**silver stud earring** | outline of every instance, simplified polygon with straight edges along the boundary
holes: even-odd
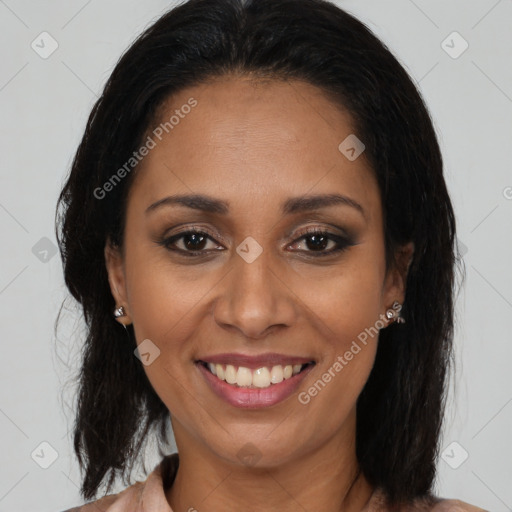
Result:
[[[392,319],[394,318],[396,323],[402,324],[405,323],[405,319],[402,317],[400,313],[402,306],[398,301],[395,301],[392,306],[392,307],[387,310],[385,314],[388,319]]]
[[[115,309],[114,312],[114,317],[117,318],[122,317],[127,315],[123,306],[119,306],[121,307]]]

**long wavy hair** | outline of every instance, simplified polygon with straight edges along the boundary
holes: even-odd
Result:
[[[269,79],[305,81],[321,89],[333,103],[350,112],[380,188],[384,218],[386,265],[392,265],[394,252],[403,243],[414,241],[415,251],[406,282],[406,294],[402,313],[408,322],[381,330],[374,368],[357,402],[356,451],[360,469],[371,484],[382,488],[392,504],[432,495],[452,352],[455,281],[457,257],[454,214],[443,175],[443,163],[433,124],[422,97],[404,68],[381,41],[358,19],[325,0],[189,0],[165,13],[136,39],[117,63],[91,113],[57,205],[56,228],[67,288],[82,308],[87,332],[78,379],[76,415],[74,425],[74,448],[82,473],[81,496],[93,499],[107,476],[107,493],[120,475],[126,485],[150,433],[156,434],[161,457],[169,446],[169,411],[153,389],[133,351],[137,347],[132,327],[127,332],[111,318],[115,304],[109,288],[103,250],[108,239],[122,248],[127,193],[137,169],[114,186],[103,201],[96,193],[142,144],[145,136],[157,121],[159,108],[168,97],[184,89],[226,74],[247,75]]]

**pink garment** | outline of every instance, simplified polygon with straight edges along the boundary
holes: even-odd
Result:
[[[159,463],[143,482],[139,481],[119,493],[108,495],[87,504],[63,512],[173,512],[165,497],[165,491],[172,486],[179,463],[178,453],[167,456]],[[399,511],[391,511],[384,506],[385,500],[384,494],[381,489],[376,489],[365,508],[360,512],[489,512],[482,509],[457,500],[439,499],[432,503],[425,499],[417,499],[413,505]]]
[[[63,512],[173,512],[169,505],[165,496],[165,490],[171,487],[175,477],[179,461],[177,453],[167,456],[158,464],[143,482],[139,481],[125,489],[122,492],[105,496],[97,500],[76,508],[70,509]]]

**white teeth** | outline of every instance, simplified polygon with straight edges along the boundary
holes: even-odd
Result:
[[[237,376],[237,372],[234,366],[232,365],[228,365],[226,366],[225,375],[225,380],[230,384],[232,384],[236,383]]]
[[[232,385],[236,384],[239,387],[266,388],[274,384],[278,384],[284,380],[288,379],[294,375],[298,374],[304,366],[300,364],[292,365],[276,365],[271,368],[263,367],[253,370],[242,366],[236,367],[233,365],[225,365],[208,363],[207,367],[212,374]]]
[[[253,378],[250,369],[243,367],[239,367],[237,373],[236,382],[238,386],[250,386],[253,382]]]
[[[269,370],[265,367],[258,369],[254,371],[252,380],[252,384],[257,387],[262,388],[269,387],[271,382],[270,378],[270,374]]]
[[[283,369],[281,365],[272,367],[270,380],[272,384],[277,384],[283,381],[284,377],[283,374]]]

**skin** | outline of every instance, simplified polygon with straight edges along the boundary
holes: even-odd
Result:
[[[111,289],[117,304],[125,307],[128,316],[119,319],[123,324],[133,323],[138,344],[148,338],[160,349],[160,356],[144,369],[156,392],[168,408],[181,461],[175,482],[166,497],[175,512],[194,508],[212,512],[242,509],[254,511],[360,511],[374,491],[362,475],[350,489],[358,467],[355,453],[356,401],[368,378],[376,355],[378,336],[373,337],[349,363],[306,405],[299,402],[296,394],[271,407],[255,410],[232,407],[214,394],[193,362],[205,355],[232,352],[255,355],[268,352],[307,357],[317,363],[297,391],[306,391],[348,350],[361,332],[374,325],[395,300],[403,303],[406,272],[414,249],[410,243],[397,252],[398,266],[386,272],[382,207],[377,183],[364,155],[350,162],[337,147],[354,130],[351,116],[328,100],[316,87],[302,82],[256,81],[246,76],[227,76],[185,90],[168,100],[161,114],[164,121],[192,97],[199,103],[141,162],[128,196],[123,250],[106,245],[105,254]],[[282,215],[281,204],[290,197],[324,193],[346,195],[361,205],[365,214],[346,204]],[[207,230],[212,236],[200,249],[211,252],[207,256],[183,257],[156,242],[193,226]],[[146,213],[147,207],[168,195],[205,194],[229,203],[228,214],[202,212],[178,205],[163,206]],[[303,231],[312,227],[322,228],[336,235],[351,234],[354,245],[322,258]],[[237,254],[236,247],[249,235],[264,249],[256,260],[249,264]],[[236,455],[249,442],[257,449],[260,458],[255,465],[244,464]],[[337,245],[331,240],[322,250],[327,252]],[[174,246],[187,251],[182,237]]]

